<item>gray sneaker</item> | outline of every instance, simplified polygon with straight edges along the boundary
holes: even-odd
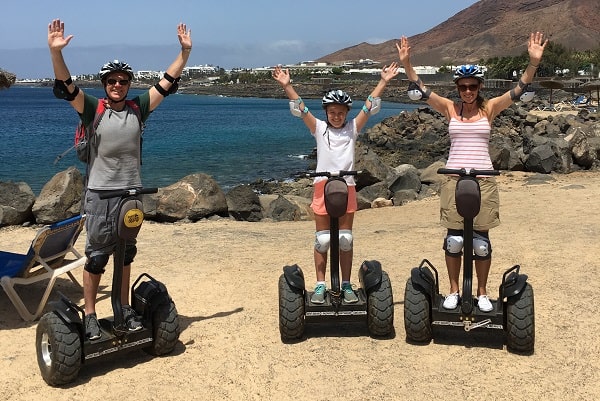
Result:
[[[123,313],[123,317],[125,324],[129,331],[135,331],[142,330],[143,326],[140,319],[135,312],[131,306],[123,306],[122,309]]]
[[[323,304],[325,301],[326,286],[322,284],[318,284],[315,288],[314,292],[311,298],[311,303],[318,304]]]
[[[85,321],[86,335],[89,340],[96,340],[100,338],[102,334],[100,328],[96,313],[92,313],[85,316]]]
[[[342,285],[342,289],[344,300],[347,303],[355,303],[359,300],[354,291],[352,287],[351,283],[345,283]]]

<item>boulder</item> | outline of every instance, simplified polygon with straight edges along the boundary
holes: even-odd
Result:
[[[226,193],[226,198],[229,215],[239,221],[245,221],[256,222],[262,220],[263,215],[259,197],[249,185],[238,185]]]
[[[66,170],[58,173],[52,177],[50,181],[44,185],[32,208],[33,215],[35,216],[35,221],[39,224],[50,224],[76,215],[81,214],[83,189],[83,177],[80,171],[73,166]]]
[[[23,182],[0,182],[0,226],[15,225],[20,225],[32,222],[33,218],[32,207],[35,201],[35,196],[29,185]]]

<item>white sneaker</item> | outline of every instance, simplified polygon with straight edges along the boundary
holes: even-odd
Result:
[[[459,299],[459,294],[460,293],[456,292],[446,296],[442,306],[446,309],[454,309],[457,307]]]
[[[480,311],[485,312],[489,312],[493,310],[493,306],[489,299],[490,298],[486,295],[482,295],[478,297],[478,306]]]

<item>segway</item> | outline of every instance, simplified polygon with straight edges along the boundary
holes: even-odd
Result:
[[[36,332],[36,348],[38,364],[43,378],[49,385],[57,386],[69,383],[76,379],[82,364],[101,359],[115,354],[140,348],[153,355],[162,355],[170,353],[174,349],[179,337],[179,322],[176,308],[164,285],[146,273],[141,274],[131,287],[131,306],[142,320],[143,328],[137,331],[129,331],[124,322],[120,297],[126,241],[136,238],[143,221],[142,202],[138,199],[139,195],[158,192],[157,188],[105,191],[100,197],[103,199],[115,197],[121,198],[119,205],[119,220],[116,228],[119,239],[113,256],[114,264],[111,297],[113,316],[99,319],[101,337],[96,340],[89,340],[86,336],[85,323],[85,310],[61,294],[61,299],[53,303],[53,310],[45,314],[39,321]]]
[[[358,175],[358,171],[340,171],[336,173],[322,172],[308,173],[309,177],[323,176],[328,177],[324,191],[326,210],[330,217],[330,260],[331,288],[326,292],[324,304],[314,304],[310,301],[313,291],[306,290],[303,271],[297,264],[285,266],[278,282],[279,300],[279,328],[282,341],[290,341],[299,339],[303,336],[306,323],[345,322],[366,322],[370,334],[374,336],[388,336],[393,330],[394,307],[391,283],[387,274],[377,260],[363,261],[358,273],[361,287],[355,291],[359,301],[351,304],[344,302],[340,284],[339,245],[339,218],[346,213],[348,197],[348,188],[343,176],[350,175]]]
[[[405,289],[404,320],[407,339],[414,342],[429,342],[433,337],[433,328],[446,329],[453,327],[461,327],[467,332],[486,329],[504,332],[506,343],[509,350],[521,353],[532,353],[534,349],[535,328],[534,315],[534,300],[533,289],[527,281],[528,276],[520,273],[520,265],[515,265],[504,272],[497,300],[490,300],[494,308],[489,312],[484,312],[479,309],[472,290],[473,274],[473,220],[480,210],[481,196],[479,184],[475,176],[487,176],[500,175],[499,170],[449,169],[443,168],[436,171],[440,174],[451,174],[459,176],[455,192],[457,212],[464,218],[464,230],[463,285],[459,303],[455,309],[449,311],[443,307],[444,297],[439,291],[438,270],[425,258],[418,267],[412,269]]]

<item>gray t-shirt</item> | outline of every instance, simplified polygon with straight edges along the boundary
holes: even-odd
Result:
[[[123,189],[142,186],[141,177],[141,152],[140,148],[141,132],[140,123],[135,111],[128,105],[121,111],[117,111],[107,108],[99,123],[95,133],[95,137],[91,141],[88,188],[94,190],[110,190]],[[99,100],[85,93],[85,103],[82,121],[88,123],[93,120]],[[132,100],[139,106],[143,122],[147,119],[149,112],[149,95],[145,93]]]

